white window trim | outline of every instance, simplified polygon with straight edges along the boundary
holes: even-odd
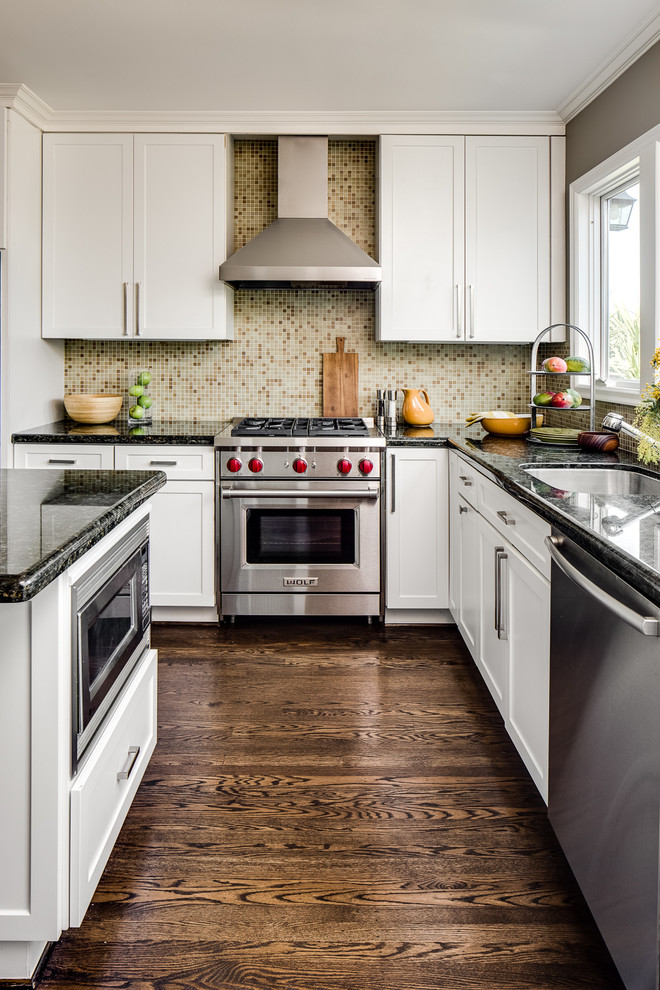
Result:
[[[569,249],[570,321],[589,334],[593,344],[597,367],[600,360],[600,233],[599,194],[618,178],[625,179],[634,161],[639,160],[640,201],[643,196],[643,208],[640,214],[640,249],[641,261],[640,310],[642,333],[640,349],[641,387],[632,389],[596,382],[596,399],[627,405],[635,405],[639,402],[641,389],[651,377],[650,360],[658,341],[660,321],[660,248],[656,245],[660,237],[660,124],[569,185]],[[571,348],[578,346],[572,340]]]

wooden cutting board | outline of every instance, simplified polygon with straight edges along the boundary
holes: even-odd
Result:
[[[356,417],[358,413],[358,353],[349,353],[344,351],[345,337],[336,337],[337,352],[322,353],[322,389],[323,417]]]

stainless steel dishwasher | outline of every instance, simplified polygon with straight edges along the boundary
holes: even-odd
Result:
[[[552,557],[549,789],[549,818],[627,990],[658,990],[658,907],[660,818],[660,610],[572,542],[555,532],[547,541]]]

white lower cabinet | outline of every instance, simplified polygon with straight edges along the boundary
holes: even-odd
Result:
[[[547,801],[548,764],[550,604],[549,561],[543,540],[551,529],[533,513],[487,478],[453,451],[450,463],[450,510],[452,547],[451,610],[463,638],[502,716],[509,734],[543,798]],[[471,503],[465,499],[467,487]]]
[[[168,482],[152,499],[150,548],[151,557],[150,564],[151,602],[154,607],[176,607],[215,608],[214,473],[214,453],[212,448],[196,447],[134,447],[118,445],[115,449],[115,468],[120,469],[145,470],[162,470],[167,474]]]
[[[70,791],[70,906],[69,927],[80,926],[147,766],[156,744],[157,670],[157,653],[151,649],[145,656],[127,684],[120,701],[75,779]]]
[[[411,446],[388,448],[387,459],[386,502],[386,608],[391,609],[446,609],[448,605],[448,519],[447,476],[448,452],[446,448],[427,448]]]
[[[21,468],[40,469],[111,470],[114,466],[114,449],[112,445],[104,444],[68,444],[64,445],[42,444],[14,444],[14,467]]]
[[[153,498],[150,526],[150,598],[156,620],[185,621],[189,620],[210,621],[216,617],[215,586],[214,449],[200,445],[167,445],[59,444],[14,444],[14,467],[49,469],[81,469],[158,470],[166,473],[168,482]]]

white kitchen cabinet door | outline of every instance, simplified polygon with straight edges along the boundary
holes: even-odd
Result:
[[[549,322],[550,310],[550,170],[548,137],[467,137],[466,142],[466,225],[465,234],[466,338],[478,341],[518,342],[532,341]]]
[[[43,337],[106,339],[230,339],[233,335],[233,291],[218,280],[218,266],[225,260],[232,225],[227,213],[227,137],[220,135],[166,135],[48,134],[44,136],[43,223]]]
[[[551,186],[549,137],[502,137],[382,136],[380,147],[380,260],[383,276],[377,299],[377,339],[404,341],[450,341],[532,342],[550,318],[550,214]],[[565,272],[556,269],[552,277],[563,285]]]
[[[448,607],[448,451],[444,448],[399,447],[389,449],[387,458],[386,513],[386,607],[396,609],[443,609]]]
[[[133,322],[133,137],[126,134],[45,134],[43,140],[43,281],[42,336],[57,338],[119,338],[129,335]]]
[[[166,135],[135,135],[134,258],[134,289],[137,307],[135,333],[143,338],[186,340],[226,339],[233,336],[233,290],[219,280],[218,269],[227,256],[227,219],[226,138],[222,135]]]
[[[479,645],[480,593],[479,570],[478,517],[477,510],[459,495],[456,501],[456,513],[455,522],[460,561],[457,585],[457,598],[455,619],[460,632],[473,658],[477,656]]]
[[[379,292],[378,340],[444,341],[463,337],[463,274],[464,142],[463,137],[409,136],[382,136],[380,148],[380,187],[381,207],[380,230],[380,262],[384,272]]]
[[[214,481],[170,481],[151,499],[150,536],[150,599],[152,606],[215,606],[214,580],[215,566],[214,521]]]
[[[549,676],[550,614],[550,583],[513,548],[509,546],[504,564],[507,576],[506,586],[508,621],[509,679],[506,727],[519,753],[545,801],[548,797]]]
[[[506,718],[508,707],[509,655],[509,620],[504,570],[508,557],[508,545],[499,534],[482,516],[478,516],[477,532],[479,567],[479,626],[478,649],[474,660],[502,716]]]

